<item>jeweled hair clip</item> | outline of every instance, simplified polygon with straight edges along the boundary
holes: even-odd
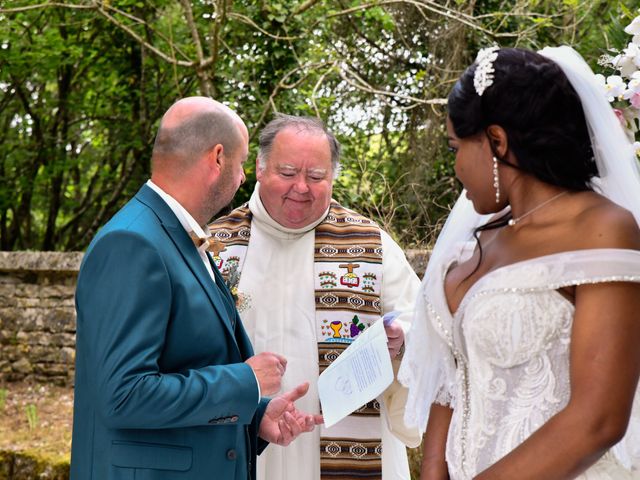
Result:
[[[480,49],[475,60],[477,65],[474,74],[474,87],[478,96],[482,96],[486,89],[493,84],[494,77],[493,73],[495,72],[493,65],[498,56],[498,51],[501,47],[495,46]]]

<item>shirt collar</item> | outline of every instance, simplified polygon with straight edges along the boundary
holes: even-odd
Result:
[[[257,182],[249,202],[249,208],[253,215],[255,220],[269,227],[270,230],[279,232],[287,236],[295,236],[303,234],[312,230],[324,220],[329,211],[329,206],[326,210],[320,217],[320,218],[310,224],[300,228],[289,228],[280,224],[269,215],[259,195],[260,183]]]
[[[192,231],[200,238],[205,238],[210,236],[209,231],[205,232],[203,229],[192,216],[178,201],[149,179],[146,183],[152,189],[160,196],[174,213],[185,230],[189,233]]]

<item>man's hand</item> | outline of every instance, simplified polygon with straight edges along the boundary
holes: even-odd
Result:
[[[277,393],[281,387],[281,380],[286,370],[287,361],[285,357],[271,352],[264,352],[251,357],[245,361],[254,371],[260,387],[260,391],[263,396],[268,396]]]
[[[306,432],[310,432],[318,425],[322,424],[323,420],[321,415],[308,414],[298,411],[294,404],[294,402],[306,394],[309,387],[309,383],[302,383],[292,390],[276,397],[271,400],[268,405],[259,427],[259,436],[268,442],[283,446],[287,446],[302,433]]]
[[[391,359],[395,359],[400,351],[405,339],[404,332],[402,328],[398,322],[394,322],[392,321],[389,325],[385,325],[385,330],[388,340],[388,348]]]

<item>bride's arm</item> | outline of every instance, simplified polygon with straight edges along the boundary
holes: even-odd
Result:
[[[423,438],[423,454],[421,467],[420,480],[449,480],[447,465],[445,459],[445,452],[447,436],[450,422],[453,410],[448,407],[436,404],[432,404],[426,431]]]
[[[545,424],[521,445],[495,464],[477,476],[476,480],[518,479],[523,480],[532,479],[561,480],[574,478],[594,463],[608,449],[621,439],[626,430],[640,370],[640,284],[634,283],[611,282],[576,287],[575,314],[571,337],[570,364],[570,381],[571,395],[568,405]]]

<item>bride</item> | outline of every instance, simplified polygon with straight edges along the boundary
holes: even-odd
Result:
[[[430,259],[400,374],[401,381],[410,388],[405,421],[425,430],[421,479],[539,479],[640,479],[640,400],[636,394],[640,369],[640,182],[634,151],[583,58],[568,47],[548,48],[538,53],[524,50],[485,48],[457,82],[449,96],[447,127],[450,150],[455,153],[455,172],[465,189],[451,213]]]

